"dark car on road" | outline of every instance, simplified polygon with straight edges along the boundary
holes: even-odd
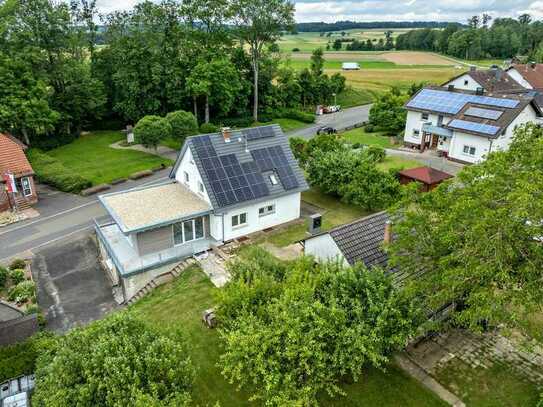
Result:
[[[333,134],[337,134],[337,130],[335,128],[327,126],[322,126],[324,127],[320,127],[317,131],[317,135],[326,134],[330,135]]]

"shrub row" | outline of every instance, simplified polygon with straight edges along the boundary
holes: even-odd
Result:
[[[70,170],[65,167],[56,159],[36,149],[31,149],[28,154],[28,157],[36,174],[38,181],[52,186],[55,188],[65,192],[78,193],[83,190],[92,186],[92,182],[77,174],[73,174]]]

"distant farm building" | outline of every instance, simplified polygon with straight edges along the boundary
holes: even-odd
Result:
[[[342,70],[360,70],[360,66],[359,63],[353,62],[346,62],[342,64]]]

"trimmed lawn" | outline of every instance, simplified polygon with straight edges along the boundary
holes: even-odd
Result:
[[[213,293],[217,290],[199,268],[193,267],[184,273],[175,281],[158,289],[131,307],[130,311],[162,329],[170,329],[170,327],[181,327],[186,334],[190,355],[197,369],[197,374],[193,394],[194,405],[211,406],[218,402],[223,406],[238,406],[261,405],[248,402],[249,394],[237,390],[223,378],[217,365],[220,354],[220,339],[217,331],[206,328],[201,321],[202,312],[214,305]],[[370,368],[357,384],[343,386],[348,396],[332,400],[324,396],[321,405],[326,406],[381,406],[385,407],[412,406],[428,407],[446,406],[428,391],[394,366],[390,366],[386,373]]]
[[[97,131],[82,136],[70,144],[48,151],[47,154],[59,160],[64,166],[87,179],[95,185],[107,183],[120,178],[124,178],[135,172],[156,168],[162,165],[169,166],[173,161],[139,151],[120,149],[114,149],[108,146],[124,139],[123,133],[115,131]]]
[[[375,98],[375,93],[362,89],[356,89],[352,87],[348,86],[346,90],[345,90],[337,96],[337,104],[341,106],[343,109],[372,103]]]
[[[302,193],[302,200],[312,205],[322,208],[321,214],[323,215],[323,230],[328,230],[340,225],[348,223],[365,216],[370,215],[367,211],[357,206],[344,203],[337,197],[322,193],[319,189],[314,187],[307,191]],[[271,232],[264,237],[263,240],[278,247],[285,247],[305,238],[307,235],[308,226],[306,222],[300,224],[296,224],[286,228]],[[261,243],[261,240],[256,243]]]
[[[468,406],[481,407],[507,406],[512,407],[535,406],[539,399],[540,392],[537,387],[519,376],[506,365],[493,367],[488,369],[479,368],[475,369],[458,360],[452,360],[437,373],[437,379],[460,397]]]
[[[374,133],[367,133],[363,128],[359,128],[342,133],[341,135],[346,141],[352,144],[358,143],[369,146],[376,146],[384,148],[394,148],[395,146],[390,141],[390,137],[378,132]]]
[[[384,162],[378,164],[378,168],[385,171],[392,169],[397,169],[401,170],[419,167],[426,165],[421,162],[415,160],[411,160],[396,156],[387,155]]]

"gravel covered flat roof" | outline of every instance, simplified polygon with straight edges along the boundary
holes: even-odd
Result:
[[[211,211],[211,206],[204,200],[179,183],[175,182],[166,184],[112,194],[99,196],[101,201],[124,233],[136,231],[174,222],[195,215]]]

